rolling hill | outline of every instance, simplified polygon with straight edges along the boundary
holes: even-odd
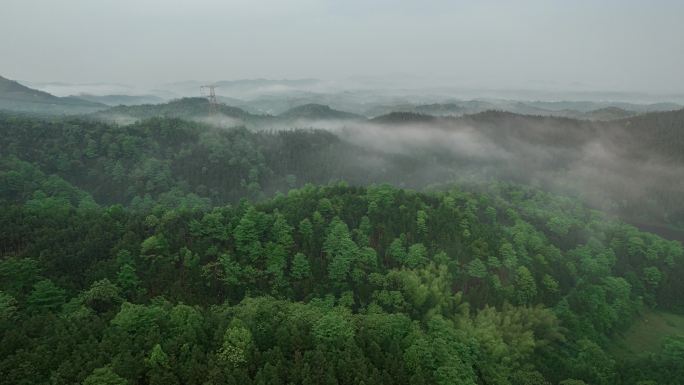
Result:
[[[94,114],[93,117],[109,121],[121,122],[119,121],[129,122],[156,117],[185,119],[192,120],[203,119],[211,117],[212,111],[208,101],[204,98],[197,97],[193,98],[183,98],[160,104],[147,104],[131,106],[117,106]],[[240,122],[244,122],[264,118],[263,116],[251,114],[239,108],[228,106],[223,104],[219,104],[216,112],[220,117],[233,119]]]
[[[155,95],[135,95],[115,94],[103,95],[79,94],[77,97],[84,100],[104,104],[108,106],[130,105],[155,104],[163,103],[166,100]]]
[[[63,114],[75,114],[92,112],[105,109],[105,105],[100,103],[86,100],[76,97],[58,97],[45,92],[33,89],[25,86],[17,82],[0,76],[0,109],[4,110],[46,114],[52,113]]]
[[[347,112],[337,110],[333,109],[326,105],[316,104],[306,104],[292,108],[278,115],[278,118],[289,120],[365,120],[365,117]]]

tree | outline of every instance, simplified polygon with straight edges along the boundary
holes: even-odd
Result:
[[[30,289],[39,278],[41,269],[37,261],[32,258],[22,258],[10,257],[0,261],[0,284],[2,288],[12,295],[18,295],[23,294]]]
[[[147,238],[142,242],[141,247],[141,254],[149,257],[153,257],[157,258],[169,255],[168,254],[168,244],[164,236],[160,234],[161,235],[153,235]]]
[[[304,245],[307,249],[311,247],[313,238],[313,226],[311,222],[308,218],[304,218],[300,223],[298,229],[303,241]]]
[[[81,296],[83,303],[89,306],[98,312],[102,312],[107,310],[121,302],[120,291],[118,287],[105,278],[102,280],[94,282],[88,290],[84,292]]]
[[[417,212],[417,216],[416,223],[419,234],[424,235],[427,233],[427,221],[428,217],[426,212],[423,210],[418,210]]]
[[[27,298],[27,304],[30,309],[35,312],[50,311],[55,311],[65,303],[65,291],[57,286],[50,280],[46,279],[38,282],[34,285],[33,290]]]
[[[135,267],[131,263],[127,263],[122,265],[117,275],[116,283],[122,290],[125,295],[130,298],[138,293],[140,289],[140,280],[137,275]]]
[[[578,340],[578,352],[576,356],[572,358],[569,362],[574,377],[579,379],[586,380],[589,384],[604,385],[614,384],[615,370],[615,361],[608,357],[604,351],[595,343],[586,339]]]
[[[247,357],[252,345],[252,335],[250,331],[244,327],[237,325],[227,328],[223,338],[223,343],[220,349],[219,354],[220,359],[233,367],[237,367],[243,365],[247,362]]]
[[[480,279],[484,278],[487,274],[487,269],[485,264],[478,258],[474,258],[467,266],[467,272],[470,277]]]
[[[296,253],[293,259],[290,276],[297,280],[308,279],[311,274],[309,260],[304,254],[300,253]]]
[[[536,297],[537,293],[537,289],[536,284],[534,278],[528,269],[524,266],[520,266],[516,271],[515,285],[516,289],[516,296],[518,303],[523,304],[528,304]]]
[[[282,279],[284,275],[287,259],[288,254],[284,246],[278,243],[273,243],[269,242],[266,247],[266,253],[267,257],[266,264],[266,272],[274,276],[275,279]]]
[[[226,284],[230,286],[238,285],[241,281],[243,270],[241,265],[228,253],[224,253],[219,256],[219,261],[221,268],[221,280]]]
[[[335,312],[330,312],[319,318],[313,326],[313,333],[319,343],[326,345],[324,346],[339,347],[354,336],[354,330],[352,324],[343,316]]]
[[[127,380],[123,378],[118,375],[108,366],[100,368],[94,369],[92,373],[83,381],[82,385],[125,385],[129,384]]]
[[[172,371],[168,355],[165,353],[160,344],[156,344],[152,349],[146,361],[148,368],[148,376],[150,385],[169,385],[178,384],[178,380]]]
[[[236,249],[240,255],[247,257],[250,261],[255,262],[261,257],[262,251],[262,247],[260,239],[260,232],[258,226],[258,213],[254,207],[250,206],[240,220],[233,233],[236,243]]]
[[[511,270],[515,269],[517,265],[517,257],[513,245],[508,242],[504,242],[500,248],[500,253],[502,260],[503,265],[508,269]]]
[[[654,288],[658,286],[662,279],[662,274],[658,267],[653,266],[643,268],[643,278],[646,283],[650,286]]]
[[[10,295],[1,291],[0,292],[0,322],[5,321],[11,320],[14,316],[17,310],[17,303],[15,299]]]
[[[407,252],[405,248],[405,237],[402,233],[402,236],[393,240],[390,245],[388,249],[388,253],[391,258],[396,261],[400,263],[405,262]]]
[[[156,344],[151,351],[147,360],[147,364],[152,367],[169,368],[169,359],[167,354],[163,350],[160,344]]]
[[[410,246],[408,252],[404,261],[404,264],[410,268],[415,268],[425,263],[427,254],[427,250],[425,246],[421,243],[417,243]]]
[[[323,249],[328,256],[330,261],[328,265],[328,274],[330,279],[335,282],[342,282],[346,279],[350,271],[351,265],[356,259],[359,252],[358,247],[351,238],[347,225],[338,218],[334,218],[329,227],[328,234],[325,239]]]
[[[271,230],[271,238],[279,245],[283,247],[285,251],[290,251],[294,245],[294,241],[292,236],[293,228],[287,222],[284,216],[279,213],[274,213],[274,221]]]

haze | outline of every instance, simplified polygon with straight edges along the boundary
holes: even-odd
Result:
[[[116,0],[90,1],[4,0],[0,25],[0,44],[3,48],[0,74],[25,81],[104,82],[151,85],[190,79],[211,80],[250,78],[318,78],[343,82],[374,79],[398,86],[440,86],[531,89],[637,91],[663,94],[684,92],[684,49],[684,3],[680,1],[514,1],[366,1],[272,0],[202,1]]]

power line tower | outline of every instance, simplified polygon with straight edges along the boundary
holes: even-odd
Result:
[[[215,89],[218,86],[212,85],[204,85],[200,87],[200,91],[201,95],[206,97],[209,102],[210,109],[210,113],[214,114],[218,112],[218,101],[216,96]]]

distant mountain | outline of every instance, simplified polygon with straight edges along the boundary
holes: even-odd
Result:
[[[422,114],[411,112],[391,112],[391,113],[373,118],[369,121],[373,123],[386,124],[397,124],[420,123],[432,123],[438,121],[438,119],[431,115]]]
[[[637,115],[639,113],[632,111],[628,111],[624,109],[617,107],[607,107],[598,109],[587,112],[582,115],[589,120],[612,120],[621,119]]]
[[[417,104],[376,105],[366,111],[369,116],[377,116],[386,115],[392,112],[402,112],[424,114],[436,116],[459,116],[475,114],[487,111],[505,111],[525,115],[565,117],[586,120],[611,120],[624,118],[647,112],[676,110],[682,107],[673,103],[643,104],[636,104],[616,102],[552,102],[501,100],[491,100],[475,100],[453,101],[443,103]]]
[[[436,104],[419,105],[413,108],[413,111],[421,114],[425,114],[437,116],[461,115],[468,112],[467,107],[454,103],[434,103]]]
[[[260,79],[244,79],[225,81],[221,81],[214,83],[220,87],[264,87],[279,86],[300,87],[313,86],[319,84],[320,80],[311,78],[303,79],[285,79],[277,80],[258,78]]]
[[[107,107],[103,104],[86,100],[76,97],[58,97],[45,92],[33,89],[25,86],[17,82],[0,76],[0,109],[5,110],[38,113],[43,113],[72,114],[93,112]]]
[[[572,110],[582,112],[589,112],[602,109],[614,107],[629,111],[633,111],[642,113],[645,112],[670,111],[682,108],[682,106],[674,103],[659,103],[643,104],[620,102],[615,102],[575,101],[530,101],[525,103],[534,107],[550,111],[557,111]]]
[[[316,104],[306,104],[292,108],[278,115],[278,118],[290,120],[364,120],[367,118],[355,114],[337,110],[335,110],[326,105]]]
[[[117,115],[124,115],[140,119],[156,117],[183,118],[194,118],[207,116],[213,112],[207,99],[197,97],[195,98],[183,98],[160,104],[147,104],[131,106],[118,106],[110,108],[97,114],[98,116]],[[218,104],[217,112],[223,115],[239,119],[249,119],[253,115],[239,108],[229,106],[222,104]]]
[[[631,148],[640,149],[640,153],[644,149],[648,149],[650,153],[659,154],[657,155],[670,161],[681,162],[684,164],[684,108],[679,110],[663,112],[653,112],[611,122],[612,124],[620,127],[629,133],[633,140],[631,144]]]
[[[174,93],[181,96],[199,95],[201,86],[209,84],[213,84],[217,87],[216,92],[219,96],[237,98],[245,98],[252,99],[260,96],[277,95],[283,95],[292,96],[296,94],[324,88],[323,82],[316,79],[242,79],[238,80],[206,81],[188,81],[176,82],[163,85],[161,87]]]
[[[157,104],[165,102],[165,99],[162,98],[155,95],[129,95],[121,94],[103,95],[81,94],[77,96],[80,99],[103,104],[110,106],[128,105]]]

